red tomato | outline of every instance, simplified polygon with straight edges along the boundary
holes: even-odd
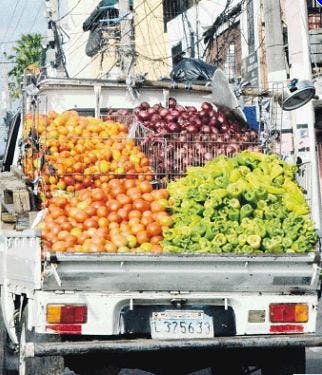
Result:
[[[149,242],[149,238],[147,232],[143,230],[136,233],[136,237],[139,244],[141,244]]]
[[[57,252],[64,252],[66,251],[68,246],[66,242],[62,241],[57,241],[53,244],[52,249],[52,251]]]
[[[136,234],[142,231],[144,231],[144,225],[138,223],[136,224],[131,225],[131,230],[133,234]],[[146,242],[145,240],[144,242]]]
[[[142,215],[140,211],[138,210],[133,210],[129,212],[128,217],[129,219],[136,218],[140,218]]]
[[[157,236],[161,234],[162,234],[162,228],[160,224],[156,222],[152,222],[154,223],[149,224],[146,229],[149,236]]]
[[[85,229],[96,228],[98,228],[99,225],[98,225],[97,221],[92,218],[88,218],[90,219],[86,219],[83,224]]]
[[[153,236],[152,238],[151,236],[150,243],[153,244],[159,244],[163,239],[163,237],[161,236]]]
[[[165,211],[165,207],[158,202],[159,201],[155,201],[151,203],[151,211],[154,213]]]
[[[92,199],[95,201],[101,201],[105,199],[105,195],[103,190],[99,188],[95,188],[97,189],[93,189],[91,195],[92,195]]]
[[[107,219],[111,222],[114,222],[119,223],[123,220],[121,218],[116,212],[112,212],[108,215]]]
[[[151,183],[147,181],[144,181],[139,184],[139,188],[142,193],[151,193],[153,189]]]
[[[153,253],[163,253],[163,248],[159,245],[156,244],[152,246],[151,251]]]
[[[114,211],[114,212],[119,210],[121,206],[119,202],[117,200],[113,199],[108,201],[107,205],[110,211]]]
[[[96,210],[98,211],[96,212],[98,217],[101,218],[106,218],[108,214],[108,210],[106,206],[105,205],[100,207]]]
[[[98,220],[98,224],[100,228],[107,228],[109,224],[109,220],[105,217],[100,217]]]
[[[138,199],[133,202],[133,207],[137,210],[141,212],[143,212],[150,209],[150,204],[144,200],[142,199]]]
[[[130,203],[131,201],[131,199],[125,194],[118,194],[116,197],[117,201],[123,206]]]

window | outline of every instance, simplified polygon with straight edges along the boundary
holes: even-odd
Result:
[[[188,9],[194,4],[194,0],[163,0],[163,7],[164,27],[165,32],[167,29],[167,23],[180,14],[184,12]]]

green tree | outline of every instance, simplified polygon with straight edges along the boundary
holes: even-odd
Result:
[[[22,35],[20,39],[13,48],[14,54],[9,56],[8,55],[8,60],[14,63],[13,69],[9,73],[9,77],[13,78],[9,85],[10,96],[17,98],[21,95],[21,84],[23,79],[23,75],[26,68],[31,65],[38,67],[42,66],[41,65],[42,55],[42,50],[43,50],[41,42],[43,37],[37,33],[32,34],[26,34]]]

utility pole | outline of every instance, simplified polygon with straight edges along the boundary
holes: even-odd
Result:
[[[304,162],[310,163],[311,169],[311,181],[308,182],[308,189],[311,194],[312,210],[312,216],[320,231],[322,227],[320,207],[321,203],[317,149],[315,130],[315,113],[312,100],[309,103],[292,113],[294,125],[294,132],[297,154]],[[285,7],[288,30],[288,41],[291,78],[296,78],[300,80],[312,80],[312,71],[309,44],[307,5],[306,0],[296,0],[296,7],[293,0],[285,0]]]
[[[268,73],[268,82],[285,82],[287,77],[286,72],[286,63],[283,39],[281,19],[281,15],[280,0],[264,0],[263,4],[265,27],[265,40],[267,61]],[[293,7],[297,7],[297,5],[295,6],[293,2]]]
[[[64,54],[62,49],[62,45],[60,36],[58,32],[57,23],[59,19],[59,0],[46,0],[46,5],[48,21],[48,37],[47,62],[49,63],[49,67],[47,71],[48,76],[55,77],[63,77],[68,76],[64,63]]]
[[[121,31],[120,50],[119,48],[121,59],[121,66],[120,64],[122,78],[126,78],[130,76],[132,72],[134,60],[133,32],[132,21],[131,13],[129,4],[129,0],[119,0],[119,12]]]

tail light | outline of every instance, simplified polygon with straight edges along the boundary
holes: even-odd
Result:
[[[306,323],[308,320],[308,305],[299,303],[285,303],[281,304],[270,304],[269,308],[270,318],[271,323]]]
[[[50,324],[81,324],[86,323],[87,319],[87,305],[47,305],[47,322]]]

